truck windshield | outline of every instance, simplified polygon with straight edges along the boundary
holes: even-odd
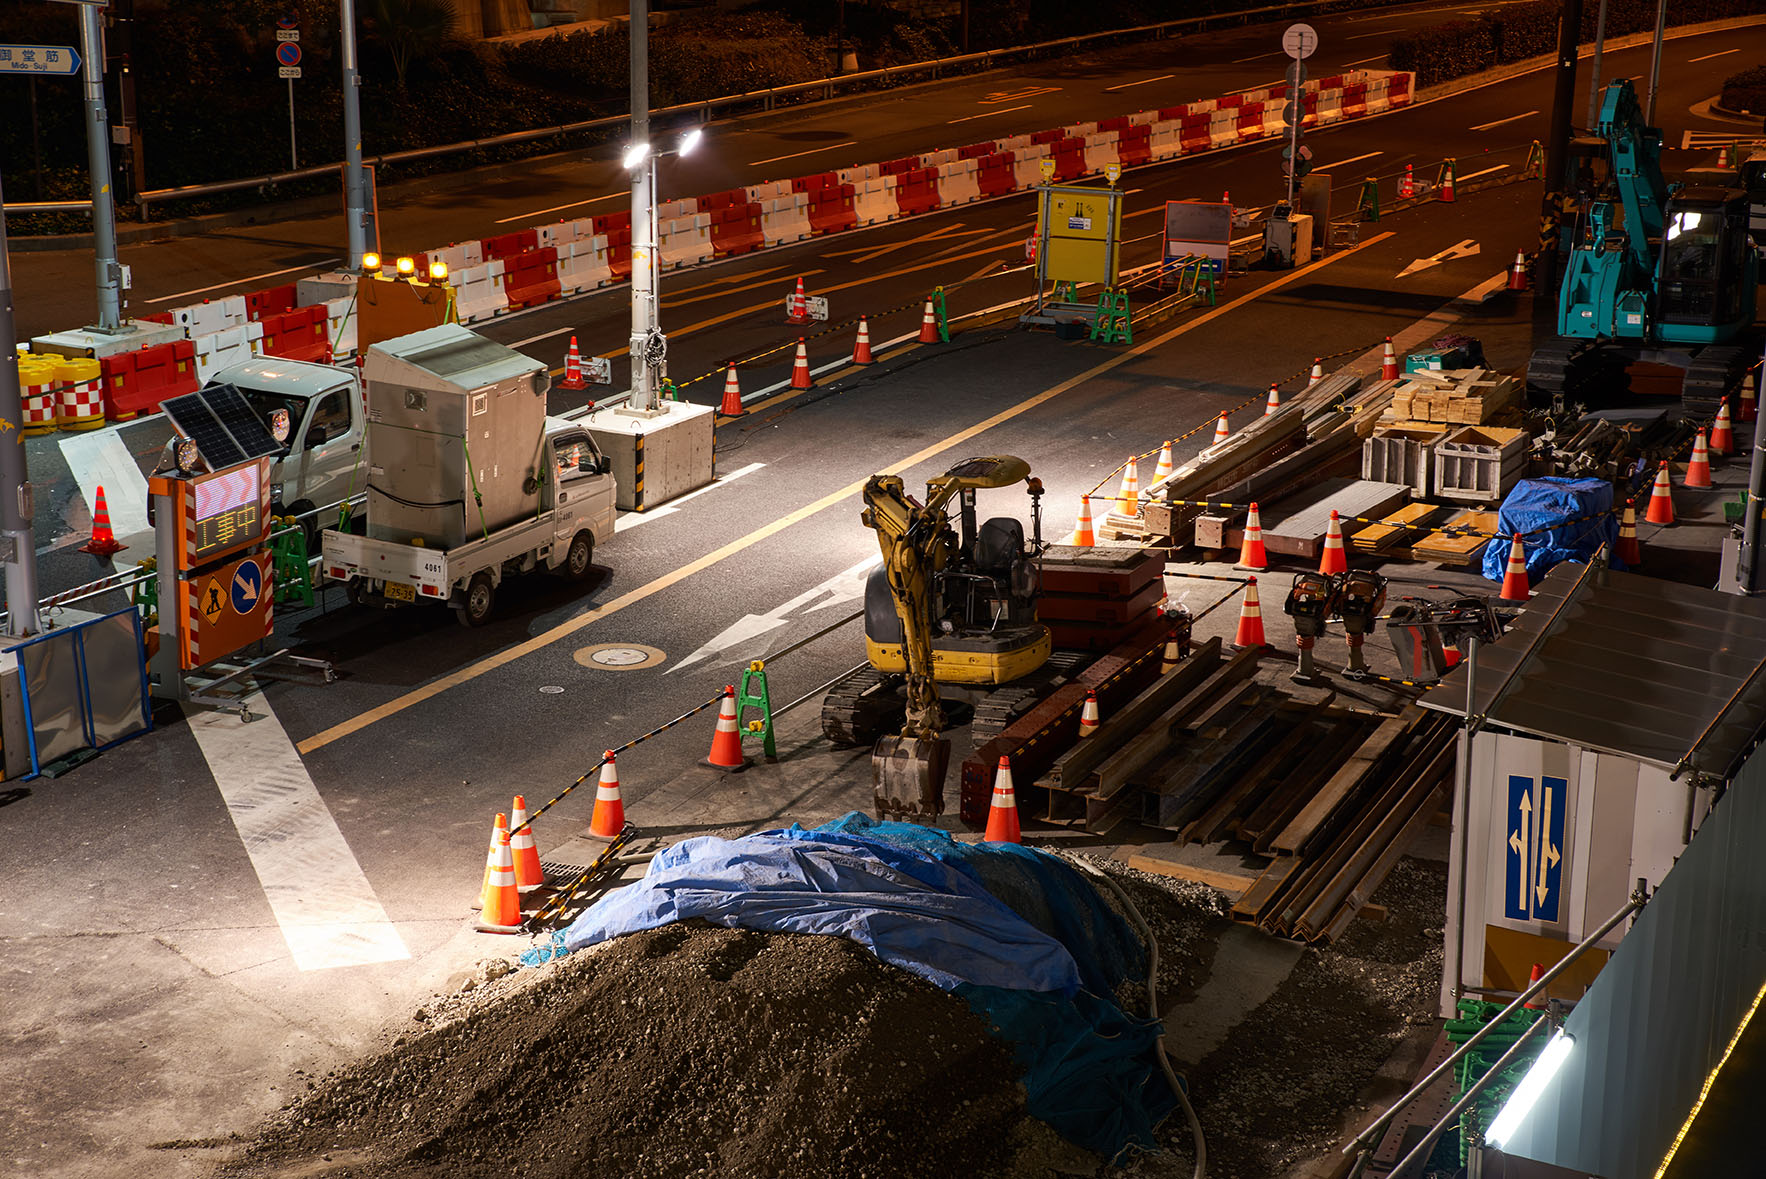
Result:
[[[307,397],[286,393],[269,391],[241,386],[239,390],[268,429],[270,415],[274,410],[285,409],[288,414],[291,431],[297,432],[305,418],[309,401]]]

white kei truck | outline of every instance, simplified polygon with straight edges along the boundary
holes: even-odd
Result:
[[[322,534],[321,572],[327,580],[342,582],[355,603],[389,607],[426,601],[451,605],[463,626],[481,626],[491,617],[498,585],[507,576],[546,568],[576,582],[588,578],[595,548],[614,534],[616,489],[610,466],[583,425],[544,412],[550,380],[546,365],[457,325],[443,325],[373,345],[366,357],[366,534],[329,530]]]

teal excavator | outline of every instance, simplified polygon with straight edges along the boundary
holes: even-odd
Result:
[[[1682,399],[1689,415],[1710,417],[1741,381],[1759,350],[1754,325],[1759,263],[1750,241],[1748,197],[1741,188],[1668,186],[1660,169],[1661,131],[1646,125],[1631,81],[1611,82],[1604,95],[1595,146],[1604,139],[1604,160],[1579,152],[1581,203],[1559,292],[1557,337],[1536,350],[1528,367],[1528,390],[1536,401],[1562,407],[1568,400],[1595,406],[1623,383],[1623,368],[1636,360],[1683,369]]]

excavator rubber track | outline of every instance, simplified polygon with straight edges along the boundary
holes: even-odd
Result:
[[[1745,377],[1755,350],[1736,345],[1712,345],[1701,349],[1688,366],[1683,386],[1682,401],[1688,416],[1696,418],[1713,418],[1730,393]]]
[[[1562,411],[1581,385],[1577,354],[1586,347],[1587,341],[1559,338],[1541,345],[1531,356],[1526,373],[1526,390],[1529,400],[1534,406]]]
[[[822,708],[822,729],[829,741],[840,747],[871,747],[884,734],[899,731],[905,715],[905,703],[898,691],[905,678],[901,674],[881,672],[867,665],[847,674],[830,687]]]
[[[988,694],[984,700],[976,704],[971,728],[972,740],[979,745],[995,737],[1014,721],[1032,709],[1041,699],[1066,682],[1091,660],[1084,652],[1058,650],[1052,652],[1047,662],[1035,672],[1011,684],[1004,685]]]

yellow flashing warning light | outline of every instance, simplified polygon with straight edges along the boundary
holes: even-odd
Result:
[[[396,266],[398,274],[402,277],[412,277],[415,272],[415,262],[413,258],[408,256],[402,256],[397,259]]]
[[[382,260],[379,254],[374,252],[365,252],[362,257],[362,266],[365,271],[375,271],[379,270],[382,264]]]
[[[429,276],[432,282],[445,282],[449,273],[447,264],[443,261],[434,261],[429,266]]]

